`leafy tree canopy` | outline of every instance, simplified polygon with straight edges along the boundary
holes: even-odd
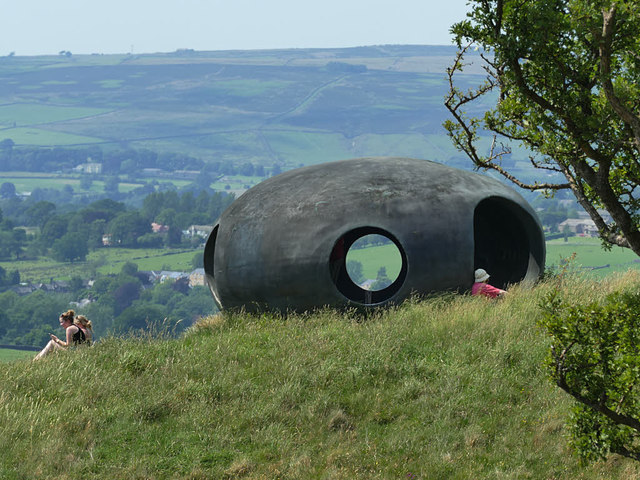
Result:
[[[496,171],[523,188],[551,192],[568,188],[595,222],[605,242],[632,248],[640,256],[640,201],[637,197],[640,183],[640,88],[638,84],[640,71],[640,3],[621,0],[470,0],[468,17],[451,28],[460,52],[449,71],[450,90],[445,103],[455,120],[444,123],[455,145],[469,156],[478,168]],[[514,144],[522,144],[532,152],[531,162],[553,180],[527,183],[505,168],[504,164]],[[464,69],[466,60],[476,48],[481,53],[472,57],[487,71],[486,82],[474,90],[462,91],[454,82],[455,74]],[[598,211],[599,207],[606,209],[614,220],[608,224]],[[495,105],[482,114],[481,109],[488,104]],[[485,141],[493,135],[493,142]]]
[[[60,238],[54,241],[52,248],[53,257],[59,261],[63,261],[72,262],[77,260],[84,261],[88,252],[87,240],[84,236],[78,233],[66,233]]]

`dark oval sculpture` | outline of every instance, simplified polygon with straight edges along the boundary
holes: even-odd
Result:
[[[424,160],[385,157],[338,161],[291,170],[263,182],[244,193],[223,212],[208,239],[204,253],[204,265],[208,285],[220,309],[245,309],[249,311],[303,311],[324,306],[340,307],[353,306],[369,307],[397,303],[412,295],[454,290],[461,291],[471,288],[475,268],[485,268],[491,275],[491,284],[500,287],[526,280],[536,280],[543,270],[545,258],[544,236],[536,215],[524,199],[512,189],[489,177]],[[372,292],[353,283],[346,270],[346,252],[355,241],[368,234],[382,234],[397,246],[402,263],[398,277],[388,287]]]

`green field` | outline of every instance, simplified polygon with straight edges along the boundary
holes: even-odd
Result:
[[[188,250],[180,249],[141,249],[103,248],[89,253],[86,262],[61,263],[47,257],[43,257],[37,260],[1,261],[0,266],[6,270],[19,270],[22,282],[47,282],[52,278],[56,280],[67,280],[74,276],[86,278],[94,271],[104,274],[119,273],[123,264],[129,261],[137,264],[140,270],[167,270],[189,272],[193,270],[192,263],[194,256],[202,253],[201,249]]]
[[[61,190],[65,185],[70,185],[76,194],[91,193],[99,193],[104,191],[104,181],[100,180],[94,180],[89,189],[83,189],[80,185],[80,175],[69,175],[52,173],[46,174],[39,173],[35,174],[26,172],[0,172],[0,183],[9,182],[14,184],[18,193],[30,192],[37,188],[57,189]],[[141,183],[134,183],[122,181],[118,185],[119,192],[126,193],[143,185]],[[169,179],[164,179],[164,181],[170,182],[179,187],[176,181]],[[185,181],[184,184],[190,183]]]
[[[68,133],[57,132],[49,130],[30,127],[17,127],[15,128],[7,128],[0,130],[0,138],[4,139],[9,138],[13,140],[16,145],[47,146],[65,146],[83,144],[91,144],[103,141],[98,138]]]
[[[18,104],[0,105],[0,126],[5,126],[22,127],[54,122],[59,122],[99,115],[108,112],[108,109],[67,106],[57,106],[34,103],[30,104],[16,103]],[[47,85],[55,85],[68,84],[68,82],[57,82],[42,82]]]
[[[192,250],[176,249],[178,250],[156,249],[105,249],[94,252],[88,257],[88,261],[99,259],[101,263],[103,259],[105,264],[98,268],[98,272],[104,274],[118,273],[121,269],[123,264],[127,262],[133,262],[137,264],[140,270],[150,271],[167,270],[187,272],[193,270],[192,261],[195,255],[203,253],[200,249]]]
[[[367,279],[376,279],[378,270],[382,267],[386,268],[388,278],[394,280],[398,277],[402,264],[402,260],[399,252],[397,248],[394,244],[386,244],[388,245],[377,246],[359,249],[350,249],[347,254],[346,261],[351,260],[361,262],[363,269],[363,276]]]
[[[0,362],[9,362],[21,359],[29,358],[34,357],[37,352],[24,350],[16,350],[12,349],[0,348]]]
[[[546,263],[547,267],[557,266],[563,264],[565,260],[571,258],[575,253],[575,258],[572,262],[575,267],[601,277],[617,272],[640,268],[640,259],[632,250],[615,246],[608,250],[603,249],[601,240],[597,238],[581,237],[569,237],[567,243],[562,239],[556,239],[547,242],[547,250]]]
[[[85,193],[100,193],[104,191],[104,180],[93,180],[90,189],[84,189],[80,187],[81,176],[70,174],[14,172],[0,172],[0,183],[8,182],[13,183],[18,193],[32,192],[36,188],[56,189],[61,190],[67,185],[73,188],[74,194],[81,195]],[[232,175],[210,184],[211,188],[218,191],[225,191],[228,184],[231,191],[244,191],[246,186],[251,187],[262,181],[263,177],[252,176]],[[142,177],[135,180],[140,182],[121,181],[118,185],[119,192],[126,193],[143,186],[144,182],[156,181],[161,184],[170,183],[179,189],[192,183],[192,180],[176,179],[169,177]]]

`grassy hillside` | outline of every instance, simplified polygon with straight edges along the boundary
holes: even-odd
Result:
[[[36,352],[25,350],[20,350],[5,348],[0,348],[0,362],[8,362],[18,360],[16,359],[32,358]]]
[[[498,303],[470,296],[447,296],[411,302],[364,319],[352,313],[323,312],[287,317],[230,315],[210,317],[179,339],[132,338],[127,340],[107,339],[91,348],[52,356],[38,363],[19,361],[0,365],[0,479],[208,479],[212,478],[287,479],[325,478],[342,479],[559,479],[640,478],[640,471],[634,463],[618,458],[582,467],[569,449],[564,423],[572,405],[567,396],[549,383],[542,368],[547,339],[536,325],[539,299],[557,285],[550,281],[531,290],[514,288],[509,297]],[[629,274],[596,283],[572,278],[559,289],[565,296],[586,301],[614,289],[640,287],[640,275]]]

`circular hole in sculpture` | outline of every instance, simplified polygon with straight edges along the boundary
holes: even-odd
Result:
[[[347,272],[352,281],[363,289],[373,291],[380,291],[391,285],[399,277],[402,266],[402,257],[400,251],[393,241],[384,235],[376,234],[369,234],[357,239],[351,246],[346,255],[346,266]]]
[[[399,241],[390,233],[377,227],[360,227],[347,232],[336,241],[329,260],[329,268],[332,279],[337,288],[345,297],[354,302],[365,305],[372,305],[384,303],[389,300],[396,294],[403,284],[407,274],[407,259],[403,248]]]

